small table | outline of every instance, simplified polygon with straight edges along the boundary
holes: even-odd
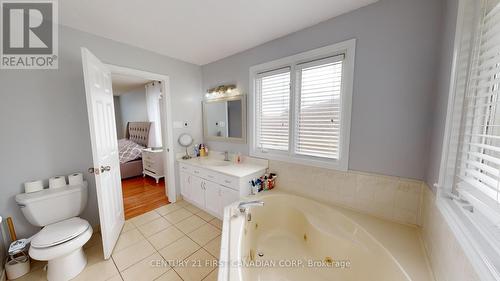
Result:
[[[143,176],[144,177],[147,175],[152,177],[156,179],[156,183],[159,183],[160,179],[165,177],[164,172],[163,158],[164,152],[163,154],[163,149],[154,150],[150,148],[142,149]]]

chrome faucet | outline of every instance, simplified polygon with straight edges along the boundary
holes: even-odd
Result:
[[[237,207],[240,212],[240,213],[245,214],[248,208],[248,207],[253,206],[264,206],[264,202],[259,200],[254,200],[256,201],[248,201],[240,202]]]
[[[228,151],[224,151],[224,161],[230,161],[229,158],[229,152]]]

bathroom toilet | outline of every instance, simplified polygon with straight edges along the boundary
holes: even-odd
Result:
[[[88,188],[88,183],[84,182],[80,185],[69,186],[55,189],[45,189],[39,192],[19,194],[16,197],[16,202],[21,209],[23,214],[30,223],[36,226],[43,227],[39,232],[32,237],[29,253],[30,257],[36,260],[48,261],[47,274],[48,281],[64,281],[72,279],[76,276],[85,268],[87,261],[82,248],[92,235],[93,230],[89,223],[85,220],[78,217],[82,212],[87,204]]]

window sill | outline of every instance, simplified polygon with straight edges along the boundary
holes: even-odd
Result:
[[[321,168],[336,170],[344,172],[348,170],[348,161],[330,160],[324,160],[319,158],[304,156],[299,155],[291,156],[287,154],[282,154],[275,152],[264,152],[256,150],[251,150],[250,153],[251,156],[259,158],[264,158],[270,160],[286,162],[295,164],[306,165]]]
[[[471,218],[464,216],[458,205],[450,199],[439,194],[436,202],[437,206],[445,221],[449,226],[456,239],[479,276],[481,280],[496,281],[500,281],[500,254],[492,248],[490,244],[488,244],[478,228],[472,223]]]

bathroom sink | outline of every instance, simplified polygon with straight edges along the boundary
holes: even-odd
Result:
[[[201,165],[212,166],[228,166],[232,164],[230,161],[214,160],[202,160],[200,159],[199,161]]]

